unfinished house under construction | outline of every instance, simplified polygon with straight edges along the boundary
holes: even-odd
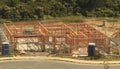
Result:
[[[20,23],[8,23],[4,24],[4,30],[6,35],[8,39],[11,44],[11,45],[15,50],[22,51],[20,50],[29,51],[37,51],[35,52],[43,51],[47,51],[56,53],[61,54],[67,54],[72,55],[72,53],[76,51],[79,55],[83,56],[86,55],[87,57],[88,53],[88,47],[89,43],[95,43],[96,49],[99,51],[109,52],[109,45],[110,41],[109,37],[108,37],[93,27],[85,23],[72,23],[66,24],[62,23],[58,23],[42,24],[38,22],[22,22]]]

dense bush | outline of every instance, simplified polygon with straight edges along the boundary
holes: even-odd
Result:
[[[0,18],[4,19],[15,20],[32,19],[36,19],[40,18],[38,19],[49,18],[57,17],[72,16],[78,16],[95,17],[120,17],[120,0],[0,0]]]

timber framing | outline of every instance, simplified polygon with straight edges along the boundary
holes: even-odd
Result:
[[[67,24],[61,23],[45,24],[42,24],[38,22],[21,22],[19,23],[8,23],[4,24],[4,30],[6,35],[10,42],[17,42],[18,38],[33,38],[33,37],[38,39],[38,41],[40,41],[44,43],[44,45],[48,43],[51,43],[52,46],[55,50],[58,46],[59,47],[63,45],[67,45],[69,53],[72,53],[70,52],[74,49],[77,49],[81,47],[82,49],[82,47],[86,47],[87,49],[88,44],[91,43],[95,43],[97,47],[98,46],[106,46],[106,39],[107,41],[107,46],[108,46],[109,46],[110,40],[111,39],[104,34],[98,30],[91,26],[85,23],[71,23]],[[107,48],[109,48],[107,47],[105,47]]]

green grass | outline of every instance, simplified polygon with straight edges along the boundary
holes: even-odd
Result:
[[[67,16],[69,17],[65,17],[57,18],[63,22],[71,23],[72,22],[84,22],[85,20],[85,18],[84,17],[76,16]]]
[[[68,23],[77,22],[75,23],[80,22],[84,22],[85,20],[85,18],[80,16],[68,16],[66,17],[60,17],[48,19],[46,19],[46,23],[52,23],[61,22]],[[43,21],[43,20],[42,19],[42,21]],[[45,21],[45,20],[44,19],[44,21]]]
[[[101,17],[97,18],[93,17],[89,17],[75,16],[68,16],[64,17],[59,17],[48,19],[43,20],[47,23],[55,23],[60,22],[69,23],[73,23],[73,22],[77,23],[89,21],[94,21],[92,20],[97,21],[101,21],[101,22],[105,20],[106,21],[110,23],[120,23],[120,18],[106,17]]]
[[[108,17],[97,17],[99,18],[94,17],[90,17],[76,16],[67,16],[63,17],[54,17],[46,18],[42,20],[40,20],[41,22],[46,23],[55,23],[59,22],[70,23],[74,23],[72,22],[78,23],[88,21],[94,21],[92,20],[97,21],[101,21],[101,22],[105,20],[110,23],[114,23],[114,22],[116,23],[120,23],[120,18]],[[12,21],[4,19],[1,19],[1,22],[9,23],[12,22]],[[37,21],[35,20],[25,20],[28,21]],[[19,22],[21,22],[20,20]]]

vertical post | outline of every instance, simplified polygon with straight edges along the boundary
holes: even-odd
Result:
[[[109,69],[109,67],[108,63],[105,59],[105,57],[104,58],[104,69]],[[107,35],[106,25],[106,21],[103,21],[103,26],[105,30],[105,35]],[[105,50],[106,47],[105,46],[107,46],[107,38],[105,38],[105,42],[104,48],[104,52],[106,52],[106,48]],[[104,55],[105,56],[105,53]]]
[[[103,24],[103,25],[105,36],[106,34],[106,21],[104,19]],[[104,48],[104,52],[106,51],[105,48],[107,47],[105,47],[107,44],[106,37],[105,40]]]

